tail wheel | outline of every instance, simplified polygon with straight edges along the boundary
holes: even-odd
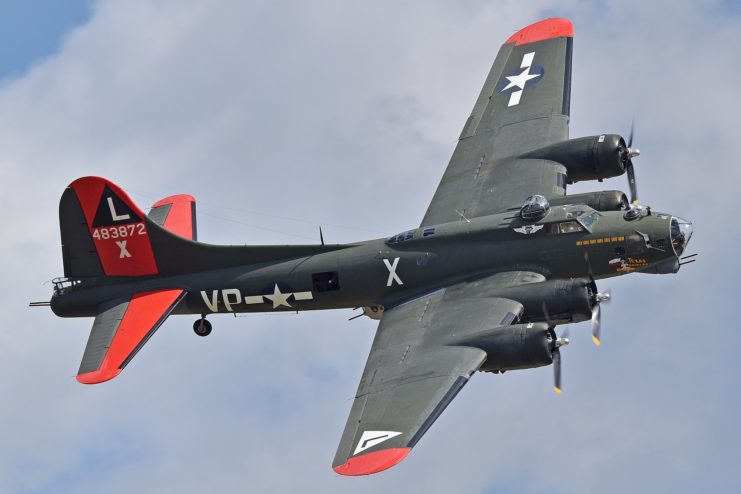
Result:
[[[193,329],[196,334],[202,337],[208,336],[212,330],[212,326],[210,322],[204,318],[202,318],[195,321],[193,325]]]

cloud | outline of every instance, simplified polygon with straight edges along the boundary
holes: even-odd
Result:
[[[683,1],[667,7],[635,2],[476,2],[312,3],[156,1],[99,1],[89,22],[71,32],[57,54],[22,76],[0,84],[0,205],[6,213],[2,251],[4,329],[0,332],[3,447],[0,451],[0,489],[4,492],[197,491],[210,490],[362,492],[409,489],[433,492],[588,492],[738,490],[732,463],[738,454],[735,354],[741,339],[734,327],[738,233],[732,205],[737,180],[735,124],[740,73],[733,63],[741,22],[719,3]],[[518,28],[546,15],[570,16],[576,28],[571,135],[626,132],[634,115],[642,155],[636,163],[642,199],[651,205],[696,220],[693,245],[701,259],[675,276],[632,276],[600,283],[613,289],[614,300],[605,309],[605,346],[591,349],[585,327],[572,328],[574,343],[564,351],[565,395],[552,397],[550,368],[475,377],[403,464],[371,479],[340,479],[329,469],[376,326],[370,320],[347,322],[349,311],[284,316],[216,317],[210,338],[195,338],[189,317],[172,317],[117,380],[87,388],[73,380],[92,321],[56,319],[46,311],[26,309],[26,302],[50,296],[45,280],[61,273],[56,206],[64,186],[79,175],[102,174],[123,186],[143,206],[172,193],[192,193],[199,201],[199,238],[216,243],[285,243],[306,241],[285,234],[316,239],[319,221],[329,241],[350,241],[396,233],[419,223],[500,43]],[[627,187],[623,177],[601,184],[577,184],[572,191]]]

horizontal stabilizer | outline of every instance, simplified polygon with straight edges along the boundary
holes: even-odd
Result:
[[[185,295],[185,290],[174,289],[135,293],[130,300],[120,299],[103,305],[95,319],[77,377],[78,381],[84,384],[96,384],[116,377],[160,326]]]
[[[197,240],[196,225],[196,203],[194,197],[186,194],[182,194],[168,197],[159,201],[153,205],[148,215],[151,220],[158,225],[180,236],[190,240]]]

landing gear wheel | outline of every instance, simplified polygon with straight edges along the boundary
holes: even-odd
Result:
[[[212,332],[212,327],[211,323],[204,318],[195,321],[193,325],[193,329],[196,334],[202,337],[208,336]]]

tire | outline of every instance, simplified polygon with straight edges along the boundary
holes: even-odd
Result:
[[[194,332],[199,336],[204,337],[209,335],[212,330],[212,326],[210,322],[204,318],[205,319],[199,319],[194,322],[193,327]]]

